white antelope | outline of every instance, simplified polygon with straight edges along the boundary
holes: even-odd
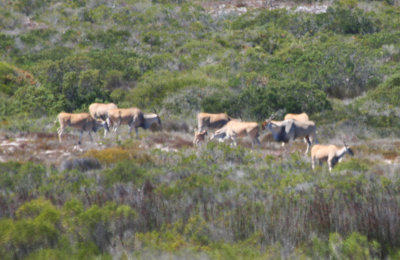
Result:
[[[219,141],[224,141],[230,138],[232,142],[235,147],[237,145],[236,138],[239,137],[249,136],[251,138],[253,146],[256,142],[260,147],[261,144],[258,138],[259,134],[259,127],[257,122],[248,122],[234,121],[230,121],[224,126],[218,130],[211,136],[211,140],[215,139],[219,139]]]
[[[206,128],[214,128],[212,129],[220,128],[227,124],[231,119],[227,114],[223,113],[216,114],[206,113],[201,112],[197,114],[198,127],[198,131],[200,132],[204,130]]]
[[[314,121],[297,121],[293,119],[290,119],[282,121],[272,121],[271,118],[264,121],[262,125],[262,130],[267,129],[271,131],[274,139],[279,142],[289,143],[297,138],[305,138],[307,144],[307,148],[304,154],[307,154],[310,148],[311,144],[317,142],[316,133],[316,127]]]
[[[329,167],[329,171],[331,172],[333,167],[339,162],[342,160],[343,156],[347,153],[351,155],[351,156],[355,156],[351,148],[344,143],[344,147],[339,147],[335,145],[314,145],[311,150],[312,170],[315,166],[315,162],[318,160],[321,165],[322,161],[327,161]]]
[[[87,131],[90,137],[91,141],[93,141],[93,138],[91,134],[91,131],[95,132],[101,127],[108,129],[107,123],[103,121],[99,121],[91,117],[89,113],[77,113],[77,114],[61,112],[57,116],[60,126],[57,130],[60,144],[62,140],[62,135],[66,127],[71,127],[80,130],[80,136],[78,144],[81,144],[82,137],[84,131]]]
[[[144,129],[150,128],[152,124],[157,124],[161,126],[161,122],[160,118],[157,114],[153,113],[147,114],[143,114],[139,108],[132,107],[134,108],[126,108],[112,109],[108,111],[108,125],[114,126],[114,132],[117,132],[121,124],[125,124],[129,126],[129,136],[134,128],[136,133],[136,138],[139,138],[138,129],[140,126]]]
[[[209,133],[206,130],[198,131],[195,128],[194,135],[193,144],[194,146],[198,146],[200,143],[205,141],[205,136]]]
[[[113,103],[103,104],[105,103],[92,103],[89,107],[89,112],[91,116],[95,119],[100,119],[106,122],[107,122],[108,116],[108,111],[112,109],[117,109],[117,106]],[[108,131],[106,130],[104,133],[104,137],[106,136]]]

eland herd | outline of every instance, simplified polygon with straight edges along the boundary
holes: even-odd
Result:
[[[89,106],[89,113],[68,113],[62,112],[57,115],[60,126],[57,130],[60,144],[62,135],[66,127],[71,127],[80,131],[79,144],[81,143],[83,132],[87,132],[92,142],[93,140],[91,132],[95,132],[100,128],[105,128],[104,138],[111,129],[118,134],[118,130],[122,124],[129,125],[129,136],[135,127],[136,138],[139,138],[138,128],[148,129],[154,124],[161,126],[161,121],[159,116],[155,113],[144,114],[140,109],[135,107],[129,108],[119,108],[113,103],[104,104],[102,103],[94,103]],[[307,146],[305,153],[307,155],[311,149],[312,170],[314,168],[317,161],[321,164],[324,160],[328,163],[329,171],[340,161],[346,153],[353,155],[352,149],[345,143],[343,147],[339,147],[335,145],[323,145],[319,144],[316,136],[316,126],[314,122],[310,120],[306,113],[299,114],[286,114],[283,121],[274,121],[272,116],[261,123],[261,131],[267,130],[271,132],[274,140],[282,143],[282,147],[288,142],[289,150],[293,141],[298,138],[303,138]],[[237,137],[244,137],[248,136],[252,141],[252,145],[257,144],[259,148],[262,145],[259,139],[260,133],[259,123],[255,122],[245,122],[240,119],[236,119],[232,118],[225,113],[214,114],[201,112],[197,114],[197,128],[194,132],[193,146],[198,146],[205,141],[208,134],[208,130],[215,129],[215,132],[211,134],[209,140],[216,140],[223,142],[230,139],[232,145],[237,146]]]

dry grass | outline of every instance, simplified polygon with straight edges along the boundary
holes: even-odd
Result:
[[[104,163],[108,165],[113,164],[117,162],[126,160],[131,159],[131,156],[128,151],[122,149],[117,147],[109,147],[111,148],[107,148],[100,150],[88,150],[83,156],[85,157],[94,158],[98,160],[102,163]]]

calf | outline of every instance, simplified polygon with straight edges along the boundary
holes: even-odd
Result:
[[[194,133],[193,145],[196,146],[198,146],[200,143],[205,141],[205,136],[208,134],[206,130],[202,130],[201,132],[195,130]]]

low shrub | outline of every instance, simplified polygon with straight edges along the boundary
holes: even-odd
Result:
[[[108,148],[100,150],[90,150],[86,152],[83,156],[86,157],[93,158],[97,160],[101,163],[108,165],[127,160],[131,159],[131,155],[128,151],[121,148],[115,147],[110,147],[112,148]]]
[[[91,170],[100,169],[101,167],[100,161],[94,158],[84,157],[86,158],[82,158],[70,159],[62,162],[60,166],[60,171],[71,170],[75,169],[83,172]]]
[[[128,140],[119,147],[113,147],[107,148],[100,150],[89,150],[82,156],[84,157],[93,158],[104,164],[109,166],[122,161],[130,160],[136,163],[141,164],[146,164],[152,161],[152,157],[147,153],[141,152],[137,145],[134,141]]]
[[[341,171],[345,170],[350,171],[365,172],[372,168],[372,167],[375,163],[367,159],[357,158],[352,158],[343,161],[337,164],[334,169],[336,170],[334,171]],[[357,156],[356,153],[355,156]]]
[[[130,182],[134,183],[136,187],[141,187],[147,177],[146,171],[134,162],[128,160],[124,160],[117,163],[111,168],[105,170],[102,177],[104,178],[104,183],[108,188],[116,183],[120,183],[125,184]]]

